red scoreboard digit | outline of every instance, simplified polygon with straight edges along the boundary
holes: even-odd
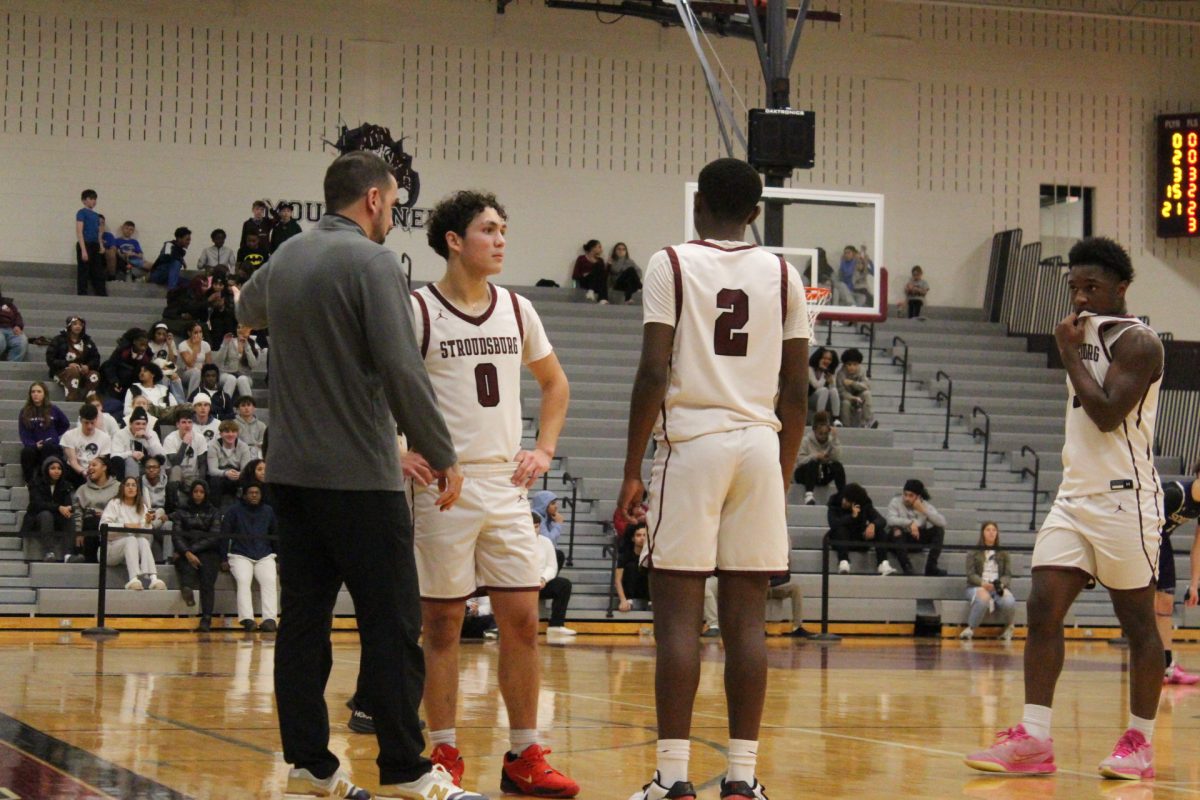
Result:
[[[1157,178],[1155,215],[1157,220],[1157,233],[1159,237],[1200,237],[1200,214],[1197,207],[1200,202],[1200,113],[1159,115],[1156,119],[1157,151]]]

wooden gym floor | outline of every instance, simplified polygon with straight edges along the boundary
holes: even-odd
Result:
[[[1127,653],[1102,642],[1071,642],[1055,713],[1055,735],[1060,772],[1055,778],[993,779],[963,767],[960,757],[1020,717],[1022,643],[919,641],[906,638],[849,639],[831,647],[772,638],[770,685],[758,772],[773,800],[803,798],[1120,798],[1124,800],[1200,797],[1200,687],[1166,687],[1156,737],[1158,781],[1136,784],[1101,781],[1094,770],[1122,730],[1126,716]],[[128,633],[106,644],[94,644],[73,633],[0,632],[0,797],[44,800],[196,798],[279,798],[285,776],[273,711],[270,635]],[[551,761],[582,783],[584,799],[624,800],[652,775],[654,754],[653,651],[649,638],[582,636],[573,644],[544,646],[540,725],[554,751]],[[504,711],[495,688],[497,647],[490,644],[464,644],[459,742],[468,762],[467,785],[499,798],[499,759],[507,744]],[[704,640],[705,663],[693,734],[692,775],[703,799],[714,800],[725,762],[720,646]],[[375,739],[347,732],[344,703],[353,688],[359,656],[355,634],[335,634],[335,660],[328,696],[333,726],[333,748],[364,785],[375,787]],[[1183,664],[1200,670],[1200,647],[1191,643],[1176,649]]]

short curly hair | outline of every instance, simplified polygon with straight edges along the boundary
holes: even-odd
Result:
[[[462,190],[442,199],[433,210],[426,224],[428,245],[444,259],[449,259],[449,250],[446,240],[446,234],[452,231],[465,238],[467,228],[477,216],[488,208],[494,208],[504,221],[508,219],[506,211],[493,193],[467,190]]]
[[[1068,259],[1071,266],[1096,266],[1117,277],[1119,281],[1132,282],[1135,273],[1131,260],[1126,250],[1114,240],[1103,237],[1089,237],[1080,240],[1069,251]]]

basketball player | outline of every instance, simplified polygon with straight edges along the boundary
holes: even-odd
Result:
[[[1172,647],[1173,637],[1173,611],[1176,586],[1176,573],[1171,535],[1179,526],[1200,516],[1200,482],[1195,479],[1200,473],[1200,462],[1193,467],[1191,480],[1170,482],[1163,485],[1164,497],[1163,513],[1165,518],[1162,533],[1157,590],[1155,601],[1159,633],[1164,645],[1166,670],[1162,682],[1167,685],[1193,685],[1200,682],[1200,676],[1188,673],[1175,661]]]
[[[754,168],[737,159],[719,159],[703,168],[694,202],[695,227],[702,239],[662,250],[650,258],[645,277],[643,349],[631,400],[627,454],[618,506],[631,519],[643,496],[642,461],[652,428],[658,445],[650,480],[649,537],[641,560],[650,570],[657,654],[655,687],[658,724],[657,772],[630,800],[694,800],[697,791],[688,780],[690,726],[700,672],[699,638],[706,577],[719,574],[718,617],[726,651],[725,684],[729,713],[729,766],[721,785],[721,797],[766,799],[755,773],[758,735],[766,687],[765,607],[769,576],[790,571],[785,496],[802,438],[807,406],[808,317],[799,273],[779,257],[745,242],[745,228],[756,219],[763,185]]]
[[[1152,457],[1155,418],[1164,362],[1162,345],[1152,329],[1126,313],[1125,294],[1135,274],[1128,255],[1120,245],[1105,238],[1087,238],[1070,249],[1068,282],[1074,311],[1059,323],[1054,333],[1069,381],[1062,485],[1037,537],[1032,560],[1032,591],[1028,601],[1029,636],[1025,651],[1025,704],[1023,722],[999,734],[993,747],[967,757],[967,765],[989,772],[1047,774],[1056,770],[1050,733],[1052,696],[1064,661],[1063,619],[1079,592],[1093,579],[1107,587],[1130,648],[1130,713],[1128,727],[1099,768],[1103,777],[1134,780],[1154,777],[1152,739],[1164,668],[1163,647],[1155,624],[1155,586],[1162,519],[1162,489]]]
[[[465,764],[458,750],[455,729],[460,634],[467,600],[480,587],[488,592],[500,634],[499,683],[510,721],[510,749],[502,761],[501,784],[503,791],[547,797],[574,797],[580,788],[573,780],[548,766],[537,732],[539,673],[537,645],[541,558],[536,531],[531,528],[527,489],[548,470],[567,411],[570,386],[534,309],[527,300],[488,281],[502,270],[507,229],[506,213],[493,195],[462,191],[438,203],[428,223],[428,244],[448,262],[443,277],[413,293],[414,328],[442,413],[446,418],[465,479],[462,497],[454,508],[442,514],[435,503],[437,495],[423,454],[411,450],[405,457],[405,474],[414,475],[415,540],[423,612],[426,679],[424,700],[434,763],[445,767],[461,787]],[[527,366],[541,388],[540,431],[535,449],[521,450],[521,366]]]

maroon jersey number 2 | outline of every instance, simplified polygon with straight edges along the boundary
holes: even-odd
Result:
[[[746,293],[739,289],[723,289],[717,293],[716,302],[717,308],[727,310],[716,319],[714,334],[714,351],[717,355],[742,357],[747,356],[748,334],[739,330],[747,324],[749,317],[749,300]]]

